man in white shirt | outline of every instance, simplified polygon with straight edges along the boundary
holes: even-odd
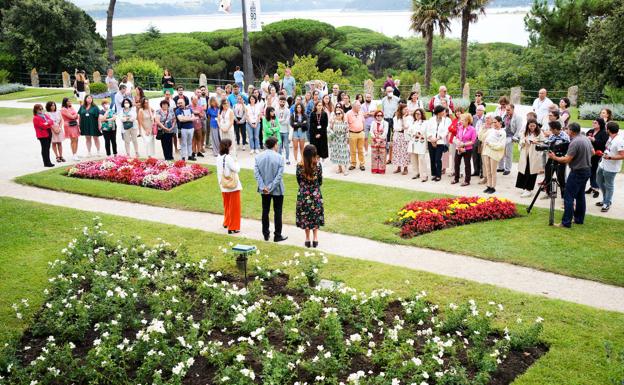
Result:
[[[388,124],[388,129],[386,149],[390,149],[393,129],[393,119],[398,108],[399,102],[399,98],[394,95],[394,91],[393,87],[389,86],[386,89],[386,97],[382,97],[382,110],[384,113],[384,119]],[[388,160],[390,160],[392,155],[392,151],[388,151]]]
[[[279,154],[285,153],[286,164],[290,166],[289,155],[289,149],[290,145],[289,141],[290,125],[290,110],[288,104],[287,106],[286,97],[282,95],[279,99],[279,105],[275,112],[276,116],[278,119],[280,126],[280,132],[281,140],[279,148]]]
[[[618,135],[619,131],[619,126],[616,122],[612,121],[607,123],[607,131],[609,136],[601,162],[599,164],[596,176],[597,181],[602,193],[602,202],[597,202],[595,206],[602,206],[601,212],[607,212],[612,204],[611,200],[614,192],[614,181],[617,174],[621,169],[624,156],[624,135]]]
[[[332,94],[330,95],[330,99],[333,106],[337,106],[335,105],[339,102],[338,97],[338,96],[340,89],[338,84],[334,84],[332,88]]]
[[[364,133],[365,135],[364,142],[365,156],[368,152],[370,132],[371,125],[374,120],[374,116],[376,112],[376,108],[372,100],[372,95],[366,92],[365,97],[365,101],[363,105],[362,103],[361,109],[364,114],[365,120]]]
[[[107,75],[105,79],[105,81],[109,95],[112,98],[119,90],[119,86],[118,82],[114,77],[114,73],[112,68],[107,69]]]
[[[533,103],[532,107],[534,112],[537,114],[537,121],[542,122],[549,112],[549,108],[553,103],[547,96],[547,90],[543,88],[539,90],[538,96]]]

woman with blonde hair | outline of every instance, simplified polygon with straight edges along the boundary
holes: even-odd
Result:
[[[397,168],[394,172],[395,174],[401,172],[401,168],[403,168],[402,175],[408,175],[408,166],[410,163],[410,155],[408,152],[408,142],[406,138],[405,133],[411,126],[413,122],[413,118],[406,104],[400,102],[394,118],[393,126],[392,149],[393,147],[392,162]]]
[[[495,113],[491,112],[486,114],[484,121],[484,124],[482,124],[477,134],[477,136],[479,143],[477,150],[478,153],[481,158],[481,163],[482,167],[481,168],[480,178],[479,184],[486,184],[487,181],[484,170],[484,163],[485,159],[483,157],[483,153],[484,143],[489,131],[492,127],[494,119]]]
[[[234,114],[231,108],[227,99],[223,99],[221,103],[221,108],[218,117],[218,121],[220,137],[220,140],[229,139],[233,142],[235,140],[234,123]],[[232,156],[236,157],[236,146],[231,146],[230,151]]]
[[[347,176],[347,168],[350,164],[349,151],[349,128],[345,118],[345,112],[337,105],[334,115],[334,119],[330,123],[328,129],[328,136],[330,161],[338,166],[338,173],[343,173]]]
[[[144,98],[140,101],[140,105],[138,111],[137,121],[139,129],[140,134],[146,150],[146,155],[149,157],[153,157],[155,154],[155,137],[153,131],[154,122],[155,122],[154,116],[154,112],[150,106],[148,98]]]
[[[484,174],[486,178],[486,184],[487,188],[483,192],[490,194],[495,193],[497,167],[498,163],[504,155],[506,140],[506,132],[502,128],[503,119],[499,116],[495,116],[492,129],[489,130],[485,139],[483,153]]]

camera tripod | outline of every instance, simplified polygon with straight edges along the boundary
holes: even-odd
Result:
[[[529,215],[533,207],[541,192],[544,191],[550,196],[550,198],[549,226],[554,225],[555,203],[558,188],[562,188],[557,178],[558,170],[560,166],[557,162],[551,160],[549,170],[551,176],[549,183],[545,183],[539,187],[537,192],[532,200],[531,204],[525,209]]]

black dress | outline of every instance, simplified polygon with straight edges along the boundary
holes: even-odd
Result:
[[[600,151],[605,152],[606,144],[609,138],[609,136],[606,129],[602,129],[596,134],[594,134],[594,130],[592,127],[586,134],[587,137],[593,136],[594,140],[592,144],[594,151]],[[591,160],[591,165],[590,186],[595,189],[599,188],[596,179],[597,170],[601,157],[596,155],[592,155]]]
[[[323,111],[320,115],[320,120],[318,112],[312,112],[310,118],[310,143],[316,146],[317,150],[317,153],[320,158],[325,159],[329,157],[327,132],[328,122],[328,118],[327,114]],[[320,134],[319,138],[315,137]]]

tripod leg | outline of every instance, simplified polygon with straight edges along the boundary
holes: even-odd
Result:
[[[540,194],[543,190],[544,188],[543,186],[539,186],[536,193],[533,198],[530,204],[526,209],[527,213],[530,213],[534,205]]]
[[[554,177],[551,181],[550,196],[550,205],[549,220],[549,224],[550,226],[554,225],[555,203],[556,198],[557,194],[557,183],[555,178]]]

